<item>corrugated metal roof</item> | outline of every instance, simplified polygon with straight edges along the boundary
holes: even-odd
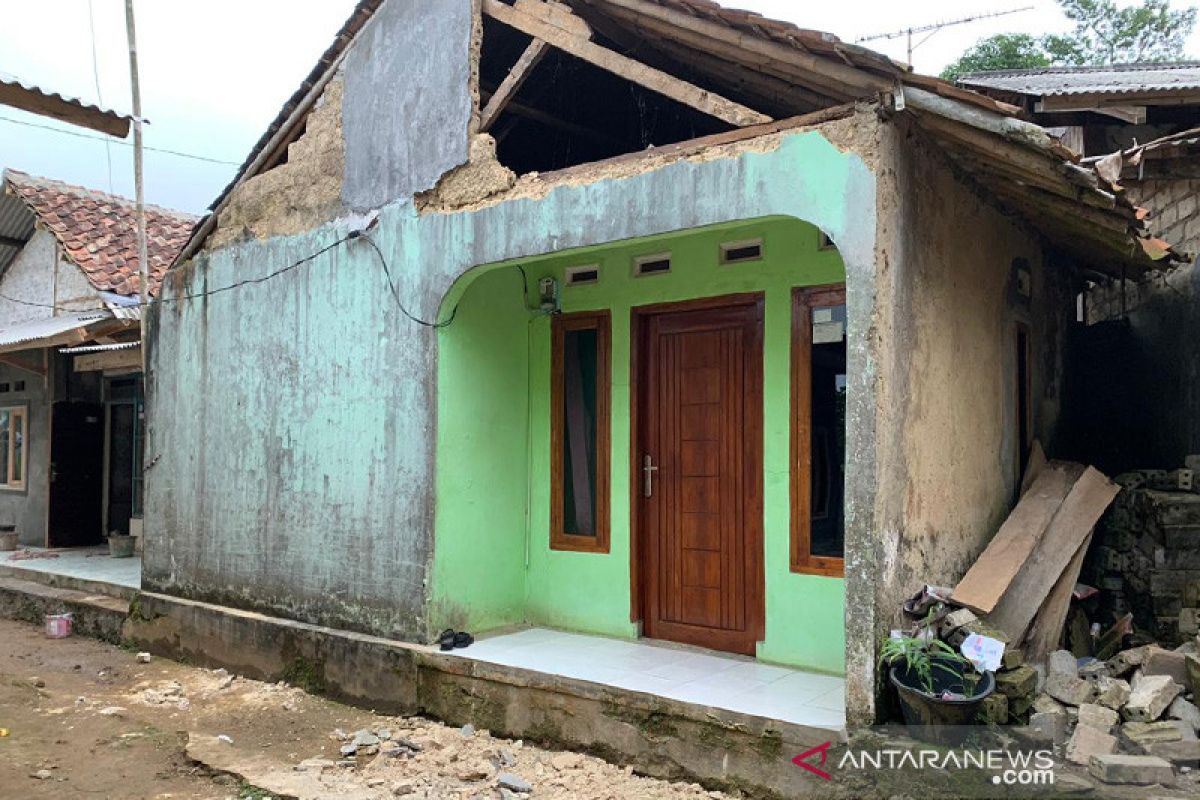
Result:
[[[88,345],[72,347],[60,348],[59,352],[65,354],[80,354],[129,350],[138,348],[142,345],[140,341],[132,341],[127,342],[93,345]]]
[[[0,353],[65,343],[57,340],[64,335],[79,330],[84,337],[88,328],[115,319],[108,310],[95,310],[39,319],[17,325],[0,331]]]
[[[35,222],[34,216],[20,199],[6,193],[0,186],[0,275],[2,275],[24,246],[15,245],[11,240],[26,242],[33,234]]]
[[[0,80],[0,105],[7,105],[36,114],[94,130],[123,139],[128,135],[132,118],[107,109],[103,109],[75,98],[65,97],[57,92],[49,92],[36,86],[25,84],[17,80]]]
[[[1034,69],[970,73],[959,77],[959,84],[971,88],[989,89],[1039,97],[1090,94],[1139,95],[1179,91],[1195,91],[1200,95],[1200,62],[1180,62],[1176,63],[1121,65],[1090,67],[1050,67]]]

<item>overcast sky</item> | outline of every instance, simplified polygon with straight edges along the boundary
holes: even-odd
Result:
[[[137,0],[136,13],[147,145],[229,163],[215,163],[150,151],[146,158],[146,194],[149,202],[199,213],[213,200],[282,105],[306,75],[355,4],[351,0]],[[0,28],[0,74],[126,112],[130,107],[124,0],[91,0],[95,25],[95,72],[88,0],[3,0],[5,23]],[[1034,10],[940,30],[916,49],[913,60],[918,71],[935,74],[977,40],[1001,31],[1040,33],[1070,30],[1053,0],[842,0],[820,3],[791,0],[727,0],[726,5],[747,8],[810,28],[832,32],[845,40],[1031,4]],[[0,165],[128,195],[133,193],[131,149],[125,144],[106,144],[28,126],[45,125],[61,130],[69,127],[0,105]],[[863,43],[903,61],[905,57],[905,37]],[[1199,33],[1189,42],[1188,55],[1200,58]],[[1175,0],[1176,8],[1195,3]]]

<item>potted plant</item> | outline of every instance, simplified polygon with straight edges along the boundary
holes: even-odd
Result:
[[[905,723],[913,737],[939,742],[950,743],[962,738],[964,732],[955,729],[974,723],[982,702],[995,690],[995,679],[991,672],[978,673],[973,663],[944,642],[931,635],[927,638],[907,636],[888,638],[881,647],[880,665],[888,665],[890,682],[897,690]]]

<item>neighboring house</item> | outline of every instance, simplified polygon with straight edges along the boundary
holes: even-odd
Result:
[[[874,716],[876,648],[914,588],[957,581],[1009,512],[1033,438],[1053,446],[1075,410],[1063,401],[1064,343],[1087,278],[1156,269],[1137,210],[1014,107],[921,75],[837,38],[697,0],[363,2],[185,246],[148,318],[149,412],[144,589],[412,641],[428,641],[445,626],[480,632],[520,623],[688,643],[844,676],[851,720]]]
[[[0,194],[0,523],[16,525],[22,544],[57,547],[99,544],[109,531],[129,533],[131,520],[142,516],[142,398],[139,291],[134,209],[130,200],[6,169]],[[147,214],[153,290],[186,238],[195,218],[151,207]]]
[[[1122,368],[1082,373],[1073,395],[1083,413],[1072,436],[1080,455],[1116,473],[1137,467],[1178,467],[1186,456],[1200,452],[1200,395],[1193,388],[1200,366],[1200,344],[1192,333],[1200,326],[1200,280],[1193,263],[1200,250],[1200,62],[1018,70],[963,75],[960,84],[1021,107],[1028,118],[1055,131],[1082,156],[1120,186],[1125,197],[1148,211],[1147,228],[1193,260],[1170,273],[1155,273],[1142,280],[1112,281],[1096,275],[1082,311],[1093,325],[1077,334],[1076,347],[1083,362],[1102,353]]]

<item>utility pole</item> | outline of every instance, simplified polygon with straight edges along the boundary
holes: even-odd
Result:
[[[907,43],[907,63],[911,68],[913,51],[943,28],[964,24],[976,21],[1004,16],[1031,10],[1033,6],[1025,7],[981,14],[963,18],[913,27],[887,33],[866,36],[856,39],[854,43],[859,43],[876,40],[898,38],[902,36],[906,37]],[[927,32],[929,34],[914,45],[912,35]]]
[[[146,318],[150,296],[150,274],[148,261],[144,197],[143,148],[143,124],[134,15],[134,0],[125,0],[127,36],[129,53],[134,141],[134,159],[138,261],[140,302],[140,326],[142,359],[143,385],[147,383],[146,338]]]

